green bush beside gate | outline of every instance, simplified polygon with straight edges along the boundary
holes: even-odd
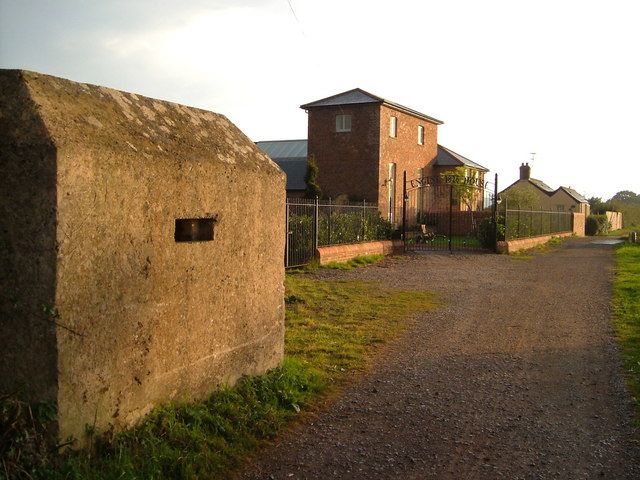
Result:
[[[611,230],[611,225],[606,216],[607,215],[597,214],[588,216],[585,223],[585,234],[590,236],[597,235],[605,235]]]

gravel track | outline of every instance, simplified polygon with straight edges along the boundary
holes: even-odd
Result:
[[[640,479],[640,437],[631,424],[632,406],[622,378],[622,369],[610,321],[611,280],[613,265],[612,246],[592,244],[588,239],[572,239],[556,250],[525,261],[507,256],[435,253],[408,256],[350,272],[322,271],[314,275],[325,278],[348,278],[377,281],[393,287],[438,291],[444,305],[436,312],[419,314],[411,328],[379,357],[374,368],[346,388],[329,406],[261,451],[239,477],[249,479],[342,479],[507,478],[511,479],[582,478]]]

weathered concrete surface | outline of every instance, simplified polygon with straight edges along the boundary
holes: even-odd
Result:
[[[1,303],[3,350],[0,370],[2,391],[22,391],[30,400],[55,399],[58,403],[60,436],[82,437],[87,423],[100,431],[130,426],[155,405],[171,399],[204,398],[222,382],[232,383],[242,375],[262,372],[280,363],[283,353],[283,275],[285,176],[278,167],[222,115],[109,89],[24,71],[0,71],[0,153],[2,171],[0,209],[3,220],[1,264],[5,273]],[[175,219],[212,217],[218,215],[214,241],[179,243],[174,241]]]
[[[0,78],[0,343],[0,392],[17,390],[29,400],[55,401],[57,394],[57,354],[55,325],[51,314],[55,301],[56,267],[56,150],[25,84],[21,82],[11,81],[4,73]]]

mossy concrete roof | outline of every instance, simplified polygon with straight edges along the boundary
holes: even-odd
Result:
[[[112,151],[125,151],[136,154],[143,160],[150,161],[161,156],[169,156],[178,161],[194,160],[226,163],[242,170],[260,171],[269,175],[284,175],[280,168],[245,135],[223,115],[200,109],[105,87],[76,82],[52,76],[24,70],[0,70],[0,131],[6,132],[0,135],[0,142],[10,141],[16,143],[34,141],[34,131],[27,126],[28,121],[16,122],[16,118],[35,108],[43,124],[50,142],[57,147],[66,146],[97,148]],[[28,109],[25,105],[28,98],[31,102]],[[22,125],[19,130],[14,125]],[[37,138],[43,135],[38,131]]]

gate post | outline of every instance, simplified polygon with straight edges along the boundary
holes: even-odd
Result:
[[[403,242],[406,241],[407,213],[406,211],[408,198],[407,191],[407,174],[406,169],[403,173],[403,186],[402,207],[403,205],[402,212],[402,238]]]
[[[316,252],[318,248],[319,226],[319,197],[315,195],[314,207],[314,211],[313,234],[313,248],[314,250],[313,255],[315,256]]]
[[[288,199],[286,199],[285,220],[285,267],[289,267],[289,252],[290,248],[289,221],[289,209],[290,207]]]
[[[498,222],[497,224],[498,218],[497,212],[498,192],[498,175],[496,172],[494,180],[494,195],[493,210],[492,215],[493,213],[494,239],[494,252],[498,252]],[[505,223],[506,225],[506,218]]]
[[[327,233],[328,237],[327,244],[331,246],[331,236],[332,222],[331,224],[332,218],[332,201],[331,197],[329,197],[328,202],[328,224],[327,228],[328,232]]]
[[[363,202],[362,216],[361,223],[361,229],[362,239],[363,243],[365,241],[366,227],[366,199],[364,199]]]
[[[452,225],[453,217],[452,213],[453,195],[453,184],[450,184],[449,206],[449,226],[448,245],[450,253],[452,253]]]

